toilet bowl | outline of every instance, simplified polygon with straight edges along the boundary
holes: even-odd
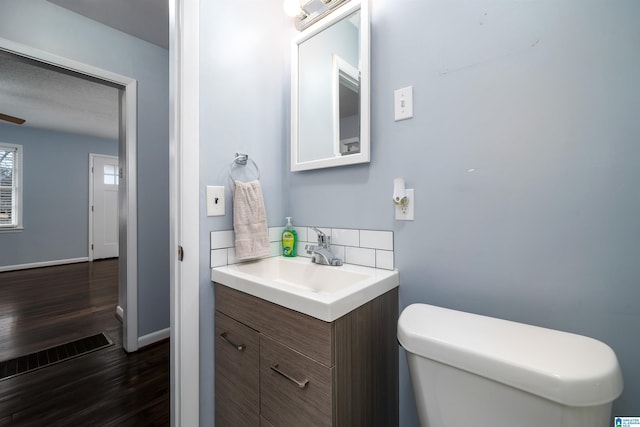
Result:
[[[623,383],[616,355],[610,347],[594,339],[574,334],[423,304],[413,304],[404,309],[398,321],[398,339],[406,353],[420,423],[421,427],[602,427],[612,425],[611,410],[612,402],[622,393]]]

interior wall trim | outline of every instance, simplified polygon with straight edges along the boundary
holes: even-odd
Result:
[[[120,214],[119,287],[125,290],[124,301],[119,301],[125,307],[126,318],[123,324],[123,346],[129,352],[137,351],[138,341],[138,273],[137,206],[137,80],[103,69],[60,56],[2,38],[0,38],[0,49],[26,58],[83,75],[88,78],[98,80],[121,87],[120,100],[121,109],[119,157],[122,165],[121,169],[124,177],[119,196],[121,209]]]
[[[0,266],[0,272],[20,270],[52,266],[68,264],[85,262],[89,261],[88,257],[82,257],[78,258],[67,259],[46,261],[14,265],[4,266]]]
[[[121,305],[118,305],[116,308],[116,316],[121,323],[124,322],[124,310]]]
[[[159,330],[142,336],[138,338],[138,350],[144,347],[166,339],[170,338],[170,328],[164,328],[166,329]]]
[[[188,427],[200,425],[200,279],[200,230],[199,190],[200,174],[199,170],[200,128],[199,115],[200,95],[199,24],[200,18],[198,1],[179,0],[169,0],[170,60],[170,153],[169,172],[170,180],[170,237],[171,257],[170,268],[171,308],[171,359],[170,378],[171,400],[171,425]],[[178,248],[184,256],[178,259]]]

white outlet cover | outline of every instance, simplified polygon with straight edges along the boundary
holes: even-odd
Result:
[[[396,205],[395,208],[396,209],[395,216],[395,220],[403,220],[414,221],[414,207],[415,203],[414,194],[414,189],[406,189],[406,195],[408,200],[408,204],[404,206],[400,206]]]
[[[207,216],[225,216],[225,190],[224,186],[206,186],[206,193]]]

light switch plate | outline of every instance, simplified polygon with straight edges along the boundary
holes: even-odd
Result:
[[[207,186],[206,189],[207,216],[225,216],[225,190],[224,186]]]
[[[395,208],[396,209],[395,216],[395,220],[414,220],[414,206],[415,202],[414,195],[414,189],[406,189],[406,194],[408,201],[408,205],[402,206],[396,205]]]
[[[404,88],[398,89],[394,91],[394,107],[395,121],[398,121],[413,118],[413,101],[412,97],[413,87],[409,86]]]

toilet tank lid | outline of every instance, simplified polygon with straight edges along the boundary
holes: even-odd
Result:
[[[621,394],[623,386],[622,378],[616,355],[610,347],[600,341],[580,335],[469,313],[423,304],[413,304],[404,309],[398,321],[398,341],[408,352],[500,382],[564,405],[581,407],[598,405],[612,402]]]

